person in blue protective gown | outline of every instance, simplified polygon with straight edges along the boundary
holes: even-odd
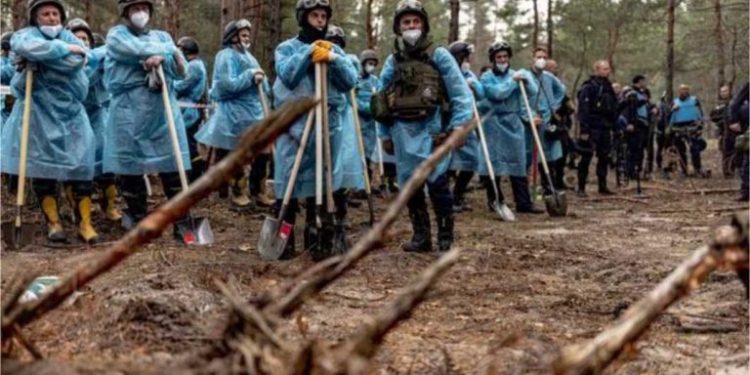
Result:
[[[121,221],[122,215],[117,207],[117,188],[115,175],[103,172],[104,129],[107,121],[109,100],[109,95],[104,86],[103,80],[104,72],[104,61],[106,53],[106,46],[95,46],[94,35],[88,24],[84,20],[77,18],[69,21],[66,26],[89,50],[87,54],[87,63],[85,71],[89,81],[89,91],[84,103],[91,127],[95,135],[95,186],[101,190],[101,197],[100,204],[107,219],[113,221]]]
[[[531,106],[541,118],[543,122],[539,128],[539,135],[550,172],[552,181],[562,181],[565,163],[563,156],[562,137],[561,130],[551,122],[554,114],[560,107],[565,97],[566,89],[563,83],[551,73],[545,70],[547,66],[548,56],[546,49],[538,46],[533,53],[533,65],[529,70],[523,70],[531,75],[539,89],[535,96],[529,98]],[[541,177],[541,181],[545,195],[551,194],[548,178],[544,177],[544,171],[539,158],[537,167]],[[526,132],[527,160],[531,160],[531,151],[535,145],[531,132]],[[563,189],[560,184],[554,188]]]
[[[97,242],[99,237],[91,222],[91,194],[94,175],[95,139],[83,103],[88,91],[89,80],[84,72],[87,49],[70,31],[62,29],[67,14],[61,1],[40,0],[29,2],[28,15],[29,26],[14,33],[11,42],[11,49],[18,59],[19,74],[14,75],[11,85],[16,101],[2,133],[2,172],[14,175],[19,175],[20,142],[23,118],[27,70],[31,69],[34,73],[31,104],[26,172],[28,177],[33,179],[33,187],[38,198],[48,226],[48,239],[52,242],[63,242],[67,240],[58,214],[57,182],[61,181],[72,187],[76,206],[75,212],[79,223],[78,234],[81,239],[89,243]]]
[[[479,142],[479,138],[476,132],[472,132],[467,136],[465,144],[454,153],[451,163],[450,170],[455,181],[453,191],[454,202],[453,206],[456,213],[464,211],[472,211],[465,199],[465,195],[469,184],[483,159]],[[471,70],[471,59],[474,52],[473,46],[463,41],[456,41],[449,46],[449,50],[461,68],[462,74],[472,92],[476,103],[484,99],[484,90],[482,84]]]
[[[329,94],[329,103],[331,100],[330,95],[335,95],[340,98],[333,101],[338,105],[330,110],[329,118],[334,112],[338,115],[342,133],[341,152],[338,153],[339,161],[341,166],[342,180],[341,188],[347,190],[340,192],[348,199],[351,191],[362,191],[364,188],[363,168],[355,126],[353,109],[351,101],[351,91],[347,92],[341,92],[333,87]],[[346,48],[346,37],[343,29],[334,25],[330,25],[325,39],[344,49]],[[359,72],[360,68],[360,63],[358,59],[355,55],[345,55],[352,65],[355,71]],[[344,97],[344,102],[341,104],[340,97]],[[350,205],[356,205],[356,203],[348,201]],[[341,206],[346,207],[343,203]]]
[[[421,2],[414,0],[403,0],[397,4],[393,22],[393,30],[396,35],[395,50],[387,59],[381,72],[381,91],[373,99],[373,103],[386,103],[387,108],[375,112],[387,112],[387,116],[376,115],[377,120],[383,119],[384,124],[382,137],[387,143],[386,148],[395,151],[399,183],[404,184],[411,176],[417,166],[428,158],[443,139],[462,126],[468,126],[473,117],[472,95],[456,61],[447,49],[436,46],[432,40],[428,15]],[[438,233],[438,247],[440,251],[447,251],[451,248],[454,238],[453,198],[450,190],[448,173],[451,157],[447,156],[433,170],[426,183],[436,217]],[[401,248],[408,252],[432,252],[431,227],[424,190],[419,188],[408,204],[409,214],[413,229],[413,238]],[[449,117],[443,122],[443,116]]]
[[[211,99],[217,103],[217,110],[207,123],[196,135],[198,142],[214,148],[218,160],[222,159],[230,152],[235,149],[242,134],[248,129],[264,118],[264,114],[258,86],[263,85],[264,92],[271,90],[266,81],[265,75],[258,62],[249,52],[252,26],[248,20],[240,19],[229,23],[225,28],[223,38],[224,47],[216,56],[213,74],[213,85],[210,92]],[[236,209],[246,210],[251,208],[253,203],[248,194],[248,180],[243,172],[238,172],[230,182],[229,193],[232,206]]]
[[[147,214],[147,194],[142,175],[158,173],[167,198],[171,199],[182,190],[171,139],[168,128],[166,112],[162,95],[162,85],[167,85],[170,106],[174,117],[181,158],[186,170],[190,169],[190,158],[185,128],[173,89],[175,79],[184,78],[187,62],[167,32],[148,28],[149,21],[155,10],[153,0],[118,0],[118,10],[122,23],[110,29],[106,39],[107,55],[105,61],[105,86],[111,95],[108,122],[106,127],[103,166],[104,172],[120,175],[119,185],[127,207],[123,220],[123,227],[130,229]],[[157,73],[161,66],[164,71],[166,82],[161,82]],[[182,237],[178,230],[181,226],[175,225],[175,237]]]
[[[516,206],[516,212],[536,214],[545,212],[533,204],[530,197],[527,175],[525,132],[531,130],[525,129],[524,119],[527,115],[520,89],[521,81],[525,84],[527,94],[533,96],[538,92],[538,86],[528,73],[517,72],[510,68],[510,63],[513,53],[512,48],[508,43],[500,41],[493,44],[488,51],[489,60],[494,66],[483,74],[481,79],[485,92],[485,100],[480,107],[485,113],[483,124],[485,134],[488,140],[492,140],[488,145],[489,156],[496,177],[496,181],[491,181],[486,165],[480,162],[480,174],[483,178],[486,190],[488,205],[498,201],[501,205],[506,205],[500,182],[500,176],[509,176]],[[496,198],[493,182],[500,196]]]
[[[2,34],[1,39],[2,48],[0,54],[0,84],[3,86],[9,86],[15,72],[11,55],[11,46],[10,42],[12,37],[13,32],[7,32]],[[9,116],[13,106],[14,97],[9,94],[7,95],[3,94],[0,103],[0,132],[3,124]]]
[[[192,167],[190,179],[193,181],[200,177],[205,170],[207,164],[205,159],[199,152],[195,135],[205,117],[205,108],[200,107],[206,104],[206,98],[208,79],[205,63],[201,57],[199,44],[194,38],[185,36],[179,39],[177,44],[188,62],[185,78],[176,80],[174,84],[177,99],[180,104],[183,120],[185,124]]]
[[[305,200],[306,215],[304,232],[305,248],[317,262],[345,249],[345,233],[346,209],[341,207],[347,202],[340,192],[343,180],[339,160],[342,138],[342,127],[337,110],[345,106],[344,93],[348,93],[356,84],[357,71],[341,48],[325,40],[328,25],[332,10],[327,0],[299,0],[296,7],[296,18],[300,28],[298,35],[280,44],[275,52],[277,79],[274,85],[275,100],[278,105],[305,97],[315,96],[315,63],[328,64],[328,82],[322,83],[328,86],[329,100],[328,104],[333,181],[332,189],[337,209],[334,216],[320,211],[320,227],[316,219],[315,190],[315,135],[311,136],[309,142],[305,147],[304,155],[289,209],[284,220],[294,224],[300,198]],[[278,208],[284,194],[306,120],[306,115],[294,123],[287,133],[281,135],[276,142],[274,185]],[[289,240],[286,253],[294,253],[293,241]]]

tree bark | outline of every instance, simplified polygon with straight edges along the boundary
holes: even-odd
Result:
[[[181,11],[181,0],[165,0],[165,7],[170,10],[165,13],[165,30],[173,36],[173,38],[178,38],[179,36],[180,25],[179,16],[182,12]]]
[[[666,71],[667,69],[666,78],[666,98],[669,104],[672,102],[674,93],[673,91],[674,79],[674,36],[675,16],[676,0],[667,0],[667,50]]]
[[[367,0],[365,6],[366,6],[365,13],[365,22],[366,44],[368,49],[374,49],[377,42],[372,20],[373,16],[372,11],[374,0]]]
[[[533,14],[534,18],[533,22],[532,45],[533,49],[536,49],[538,47],[539,39],[539,21],[538,0],[533,0]]]
[[[26,17],[27,19],[26,12],[26,0],[14,0],[13,4],[12,13],[12,22],[14,30],[19,30],[25,26],[27,22]]]
[[[548,0],[548,4],[547,27],[547,47],[548,57],[551,58],[553,57],[553,50],[554,32],[553,13],[554,5],[555,5],[553,0]]]
[[[715,24],[714,33],[717,52],[717,99],[721,88],[726,82],[725,75],[725,68],[726,64],[724,43],[723,32],[722,17],[721,0],[714,0],[714,10],[716,23]]]
[[[449,43],[457,41],[459,37],[459,29],[460,7],[460,0],[450,0],[450,11],[451,17],[450,15],[449,38]]]
[[[265,45],[266,49],[265,60],[268,68],[267,72],[270,79],[275,78],[275,47],[281,43],[281,39],[282,25],[283,21],[281,15],[281,1],[269,1],[268,8],[268,40]]]

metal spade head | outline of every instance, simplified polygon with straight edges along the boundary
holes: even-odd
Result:
[[[563,217],[567,215],[568,207],[567,198],[564,192],[556,192],[545,197],[545,203],[547,210],[548,214],[552,217]]]

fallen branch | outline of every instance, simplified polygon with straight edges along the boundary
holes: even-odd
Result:
[[[642,190],[652,190],[666,192],[674,194],[684,194],[701,195],[720,194],[737,193],[739,189],[735,188],[728,188],[706,189],[697,189],[687,190],[675,189],[647,184],[641,186]],[[637,190],[637,187],[631,187],[624,190],[625,191],[630,191]]]
[[[646,211],[650,214],[670,214],[675,213],[698,212],[713,212],[718,213],[739,211],[748,209],[748,205],[740,205],[738,206],[722,207],[703,209],[690,208],[686,209],[674,209],[654,210]]]
[[[437,279],[443,275],[452,266],[459,260],[460,249],[455,249],[444,255],[421,273],[417,279],[399,293],[394,300],[381,309],[379,313],[373,317],[368,318],[355,334],[333,351],[329,361],[324,362],[320,365],[326,366],[325,372],[335,374],[351,374],[366,373],[366,366],[374,355],[384,336],[400,322],[408,317],[412,312],[424,299],[427,293],[436,283]]]
[[[69,296],[79,288],[86,285],[100,275],[108,271],[138,251],[139,247],[161,236],[162,232],[174,221],[187,214],[190,208],[220,188],[241,169],[251,161],[254,156],[259,154],[297,119],[316,104],[312,99],[304,99],[297,102],[288,104],[273,113],[241,137],[237,149],[208,171],[188,189],[158,208],[95,260],[81,266],[64,278],[60,284],[33,303],[23,304],[11,310],[2,322],[2,339],[5,340],[12,336],[14,326],[22,327],[57,307]]]
[[[648,204],[647,200],[635,198],[622,196],[602,196],[604,197],[600,197],[586,198],[581,200],[584,202],[598,202],[615,201],[619,200],[634,203],[644,204]]]
[[[397,198],[388,208],[377,224],[364,236],[344,255],[329,259],[316,265],[275,293],[264,298],[262,302],[269,304],[262,310],[269,316],[287,316],[298,308],[306,299],[320,291],[352,267],[367,254],[378,246],[388,230],[402,213],[412,195],[422,187],[429,176],[440,161],[460,145],[468,134],[476,128],[476,123],[472,121],[451,134],[427,159],[414,170],[412,176],[402,188]]]
[[[600,373],[621,353],[626,346],[639,338],[660,314],[676,301],[690,293],[717,268],[748,269],[748,223],[746,215],[737,215],[731,224],[720,227],[716,230],[713,242],[708,246],[700,248],[641,300],[630,308],[610,327],[588,342],[564,348],[552,365],[555,374],[581,374]]]

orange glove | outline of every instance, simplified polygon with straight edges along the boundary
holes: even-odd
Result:
[[[325,40],[318,40],[313,43],[314,46],[326,49],[326,50],[330,50],[333,49],[333,45],[332,43]]]
[[[312,62],[315,63],[327,63],[332,60],[331,56],[332,54],[330,51],[322,47],[315,46],[312,51]]]

